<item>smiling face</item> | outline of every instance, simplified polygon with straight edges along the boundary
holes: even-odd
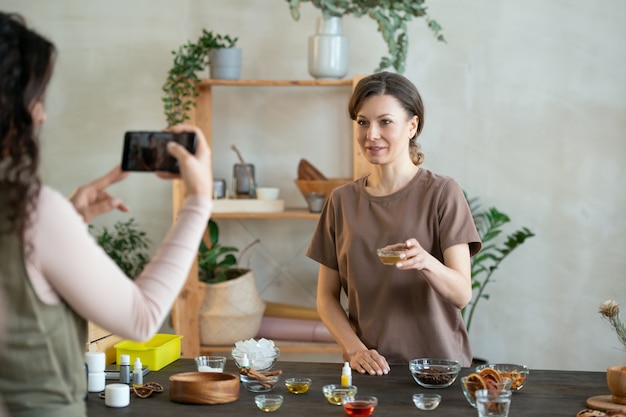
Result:
[[[363,154],[370,163],[382,165],[391,164],[398,162],[404,163],[410,159],[409,146],[409,139],[415,136],[418,124],[417,115],[410,116],[397,99],[391,95],[386,94],[371,96],[364,100],[356,115],[357,129],[357,140]]]

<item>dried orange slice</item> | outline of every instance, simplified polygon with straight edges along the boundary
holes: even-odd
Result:
[[[475,391],[482,389],[488,389],[487,383],[481,375],[477,373],[470,373],[464,381],[464,385],[465,389],[470,395],[475,402]]]
[[[501,383],[501,376],[499,372],[492,368],[484,368],[479,371],[479,375],[484,379],[489,386],[485,388],[495,388],[495,386]],[[489,383],[493,381],[493,384]]]

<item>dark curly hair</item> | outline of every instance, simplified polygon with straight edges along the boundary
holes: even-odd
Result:
[[[0,202],[1,206],[0,233],[17,233],[24,242],[24,233],[31,220],[31,215],[36,206],[41,183],[39,175],[39,163],[40,155],[37,128],[30,113],[34,105],[42,100],[51,77],[56,50],[51,42],[27,28],[24,19],[19,15],[0,12]]]
[[[416,141],[423,128],[425,112],[423,101],[417,89],[413,83],[405,77],[397,73],[385,72],[380,72],[368,76],[360,80],[356,85],[348,105],[348,111],[352,120],[356,120],[358,112],[366,99],[372,96],[389,95],[395,97],[406,111],[409,117],[418,116],[418,126],[415,134],[409,141],[409,149],[411,159],[415,165],[419,165],[423,163],[424,159],[424,154],[420,151],[421,145]]]

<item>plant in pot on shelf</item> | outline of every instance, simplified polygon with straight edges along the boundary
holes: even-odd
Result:
[[[132,217],[126,221],[118,221],[114,224],[112,230],[105,226],[98,228],[92,225],[89,225],[90,232],[97,242],[107,254],[120,268],[130,279],[134,279],[143,269],[150,259],[148,252],[150,242],[145,231],[141,230],[139,226]]]
[[[425,0],[286,0],[289,5],[291,15],[294,20],[300,20],[300,4],[309,2],[322,12],[324,19],[352,15],[357,18],[366,15],[375,21],[387,47],[389,56],[382,57],[378,67],[374,72],[379,72],[391,67],[399,73],[404,73],[409,41],[407,30],[407,24],[414,18],[424,18],[428,26],[434,34],[437,40],[445,42],[445,37],[441,34],[442,28],[438,22],[429,17],[425,4]]]
[[[477,229],[483,245],[481,251],[471,258],[471,278],[474,295],[471,301],[462,311],[467,330],[469,331],[476,308],[481,299],[489,300],[490,296],[485,292],[487,285],[493,281],[493,275],[503,261],[529,238],[535,236],[533,232],[527,228],[523,227],[506,236],[502,235],[504,226],[510,222],[509,216],[494,207],[483,210],[477,203],[477,198],[468,200]]]
[[[626,366],[610,366],[607,370],[607,384],[612,394],[611,401],[613,404],[626,405]],[[614,330],[620,342],[626,351],[626,324],[620,318],[619,304],[612,300],[607,300],[600,305],[599,312],[603,318],[609,323]]]
[[[240,75],[242,52],[236,45],[238,38],[219,34],[203,29],[202,33],[196,42],[189,41],[176,51],[172,51],[173,63],[168,72],[167,77],[162,89],[165,95],[162,99],[164,106],[164,112],[168,126],[184,122],[189,119],[188,113],[195,104],[195,99],[198,95],[197,84],[200,80],[197,74],[210,66],[211,78],[230,79],[238,79]]]
[[[265,303],[261,300],[257,290],[253,274],[249,267],[243,268],[238,265],[238,261],[235,255],[238,249],[231,246],[223,246],[219,241],[219,228],[215,221],[209,220],[207,228],[207,235],[200,246],[198,256],[198,275],[200,282],[200,287],[204,292],[204,297],[200,312],[200,337],[202,345],[230,345],[240,340],[244,340],[254,337],[258,333],[265,308]],[[247,252],[259,242],[258,238],[245,247],[239,257],[240,261]]]

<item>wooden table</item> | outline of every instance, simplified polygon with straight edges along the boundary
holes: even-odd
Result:
[[[376,377],[353,373],[353,382],[358,388],[360,394],[377,396],[379,404],[374,413],[374,417],[391,416],[395,417],[424,415],[433,416],[477,416],[477,411],[466,402],[460,386],[460,377],[471,372],[470,368],[464,368],[453,385],[444,389],[426,389],[417,385],[412,378],[407,366],[392,366],[391,372],[387,376]],[[509,416],[514,417],[534,416],[539,417],[573,417],[582,409],[586,408],[585,402],[588,397],[609,394],[605,372],[584,372],[541,370],[531,370],[527,383],[520,391],[514,393]],[[180,359],[157,372],[152,372],[144,377],[144,382],[154,381],[164,385],[165,391],[143,400],[132,394],[130,406],[125,408],[107,408],[97,393],[90,393],[87,401],[89,417],[112,416],[173,416],[177,417],[211,415],[224,417],[235,416],[260,416],[266,414],[256,408],[254,401],[255,393],[249,392],[242,386],[239,399],[233,403],[216,405],[191,405],[175,403],[169,400],[168,377],[175,373],[195,371],[194,360]],[[274,414],[292,417],[303,416],[346,416],[342,407],[329,404],[322,394],[322,386],[340,382],[342,363],[283,362],[279,360],[274,367],[283,371],[280,382],[271,393],[284,395],[284,405]],[[412,404],[412,394],[425,391],[441,393],[443,400],[435,411],[420,411]],[[302,395],[290,394],[284,386],[284,378],[299,377],[311,377],[313,383],[309,392]],[[228,360],[225,372],[236,373],[236,368],[232,360]]]

